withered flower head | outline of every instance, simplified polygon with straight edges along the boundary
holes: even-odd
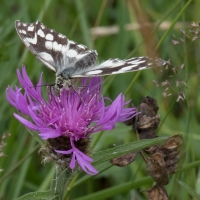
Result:
[[[146,191],[147,193],[148,200],[168,200],[169,198],[169,197],[164,187],[165,186],[163,186],[156,184],[155,186],[150,189]]]

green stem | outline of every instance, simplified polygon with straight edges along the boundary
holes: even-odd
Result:
[[[149,184],[153,182],[152,178],[148,177],[149,178],[143,178],[139,180],[130,181],[126,183],[121,184],[113,187],[108,188],[98,192],[90,194],[86,196],[84,196],[73,200],[93,200],[93,199],[97,200],[104,199],[108,199],[110,197],[116,196],[117,194],[121,194],[131,190],[131,189],[136,188],[140,188],[142,186]]]
[[[101,131],[98,135],[98,136],[93,143],[92,147],[90,148],[94,149],[94,148],[98,142],[104,132],[105,131]]]
[[[64,169],[64,170],[58,166],[56,166],[55,169],[55,176],[52,182],[51,189],[50,188],[52,196],[53,197],[58,197],[55,199],[61,200],[63,199],[65,188],[66,190],[66,185],[71,176],[71,173],[67,173],[67,169]]]
[[[133,85],[136,81],[140,75],[141,73],[141,71],[138,71],[132,80],[132,81],[129,85],[124,94],[126,97],[129,91],[129,89],[130,91]]]
[[[172,23],[168,30],[167,30],[158,43],[156,47],[156,51],[158,49],[164,40],[172,29],[178,20],[187,8],[191,3],[193,0],[189,0],[182,9],[179,13],[175,19]]]
[[[167,117],[170,113],[175,102],[176,102],[176,98],[174,98],[170,106],[170,108],[169,108],[167,113],[164,118],[160,124],[158,129],[157,130],[158,133],[159,131],[167,118]]]
[[[88,30],[90,30],[88,26],[88,23],[86,13],[84,7],[84,2],[79,0],[75,0],[76,5],[77,9],[77,13],[79,13],[80,26],[82,31],[85,42],[86,45],[90,48],[92,48],[92,46],[90,31]]]

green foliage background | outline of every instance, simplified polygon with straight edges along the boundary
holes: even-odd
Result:
[[[132,104],[137,105],[147,95],[155,98],[158,102],[162,125],[157,134],[161,136],[171,136],[175,134],[182,134],[187,155],[181,173],[171,176],[170,182],[166,187],[171,199],[192,199],[187,190],[175,181],[176,176],[198,193],[200,192],[199,153],[200,138],[199,133],[200,102],[199,93],[199,80],[198,71],[200,58],[198,40],[192,44],[188,42],[179,47],[172,44],[173,34],[178,38],[182,37],[179,28],[187,31],[193,21],[200,22],[200,1],[196,0],[192,1],[146,0],[140,1],[128,0],[95,0],[42,0],[13,0],[9,1],[1,0],[0,7],[0,128],[0,136],[6,133],[12,134],[6,140],[7,144],[3,150],[6,156],[0,158],[0,168],[5,169],[0,174],[0,199],[15,199],[26,193],[34,191],[43,191],[48,189],[54,173],[54,166],[50,164],[42,165],[37,150],[39,149],[36,142],[28,132],[12,115],[16,110],[6,101],[5,92],[7,86],[19,85],[16,74],[16,69],[21,69],[22,64],[24,64],[32,81],[36,84],[42,71],[43,73],[43,82],[54,83],[55,77],[53,73],[42,65],[27,49],[19,38],[15,30],[14,22],[18,19],[24,22],[32,22],[39,20],[47,26],[65,35],[70,39],[87,46],[92,49],[97,49],[99,62],[112,58],[118,58],[122,59],[155,53],[164,60],[170,59],[172,64],[180,66],[183,62],[186,66],[180,77],[187,82],[188,89],[185,90],[186,101],[174,102],[178,96],[162,97],[163,88],[156,88],[152,80],[162,81],[166,78],[156,70],[147,70],[140,73],[130,73],[106,77],[103,86],[103,94],[113,100],[120,92],[124,93],[129,88],[126,94],[126,100],[132,99]],[[145,195],[141,190],[149,189],[153,183],[152,179],[147,177],[145,165],[139,155],[135,162],[123,168],[112,167],[107,170],[75,187],[71,186],[68,199],[93,199],[90,195],[102,191],[95,199],[146,199]],[[98,141],[93,150],[95,152],[109,148],[136,140],[131,128],[119,123],[113,131],[105,131]],[[139,19],[142,15],[151,26],[152,30],[156,28],[150,40],[155,45],[150,47],[152,51],[148,51],[149,43],[145,39],[137,25],[133,30],[125,30],[125,25],[132,23],[138,25],[143,25]],[[91,28],[108,27],[104,36],[91,35]],[[100,133],[95,133],[93,140],[94,142]],[[111,33],[113,26],[117,28],[115,33]],[[108,193],[106,198],[100,195]],[[128,186],[125,183],[134,183]],[[81,175],[77,179],[72,181],[78,181]],[[129,84],[134,80],[133,85]],[[133,6],[132,1],[137,8]]]

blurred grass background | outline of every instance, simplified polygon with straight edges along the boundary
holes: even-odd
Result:
[[[163,88],[156,88],[152,80],[164,81],[166,77],[157,70],[147,70],[140,73],[129,73],[106,77],[103,86],[103,94],[113,100],[120,92],[124,93],[137,74],[137,78],[126,94],[126,100],[132,99],[132,104],[137,105],[147,95],[155,98],[158,102],[162,125],[157,134],[161,136],[171,136],[175,134],[182,134],[187,155],[183,166],[187,166],[177,176],[196,191],[200,193],[199,151],[200,138],[199,134],[200,108],[198,67],[200,59],[198,41],[185,43],[181,46],[175,46],[171,43],[174,34],[178,38],[183,37],[178,29],[183,29],[187,32],[191,28],[190,24],[194,21],[198,23],[200,19],[200,0],[188,1],[179,0],[175,1],[161,0],[148,1],[120,0],[73,0],[43,0],[25,0],[1,0],[0,11],[0,128],[0,136],[6,133],[12,134],[6,140],[7,145],[2,149],[6,156],[0,158],[0,168],[5,169],[0,174],[0,199],[11,200],[32,191],[43,191],[48,189],[53,176],[54,169],[52,164],[42,165],[37,150],[39,149],[36,143],[28,132],[13,116],[15,109],[6,101],[5,92],[7,86],[19,85],[16,74],[16,69],[20,69],[24,63],[32,82],[37,83],[39,76],[43,71],[43,82],[54,83],[55,75],[40,63],[26,48],[15,31],[14,23],[16,19],[26,22],[34,22],[38,19],[47,26],[65,35],[70,39],[97,50],[99,62],[112,58],[126,59],[131,57],[148,55],[152,57],[156,55],[165,60],[170,59],[172,64],[180,66],[183,62],[185,66],[179,77],[187,82],[188,89],[185,90],[186,101],[175,102],[176,96],[162,97]],[[148,178],[143,161],[139,155],[134,163],[123,168],[113,167],[84,182],[79,186],[70,188],[70,194],[66,199],[93,199],[86,196],[99,191],[113,190],[106,198],[100,195],[94,199],[111,199],[117,200],[124,199],[146,199],[145,194],[141,190],[149,189],[154,182]],[[105,131],[93,151],[98,151],[131,141],[136,139],[130,127],[120,124],[112,131]],[[174,174],[166,188],[171,199],[192,199],[188,192],[175,181]],[[127,182],[137,183],[135,185],[123,189]],[[93,139],[99,136],[97,132]]]

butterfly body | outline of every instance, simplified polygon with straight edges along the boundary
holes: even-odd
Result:
[[[67,37],[59,33],[52,29],[48,28],[38,21],[33,23],[24,23],[17,20],[15,23],[16,29],[19,36],[24,43],[28,48],[43,64],[56,73],[55,89],[59,90],[64,87],[68,88],[72,87],[72,83],[71,79],[85,77],[102,76],[135,71],[150,68],[154,66],[162,66],[167,64],[166,61],[159,58],[139,57],[135,57],[127,60],[114,59],[110,59],[97,65],[96,63],[98,53],[94,50],[90,50],[85,46],[68,39]]]

